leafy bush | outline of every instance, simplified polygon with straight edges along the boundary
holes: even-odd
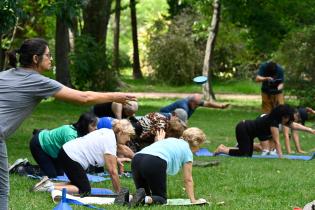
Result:
[[[154,78],[167,84],[178,86],[188,84],[197,73],[201,73],[202,65],[202,60],[201,55],[194,42],[192,37],[191,26],[193,22],[191,16],[186,13],[184,13],[174,19],[168,30],[165,33],[164,26],[160,26],[161,21],[156,26],[163,30],[151,29],[152,31],[150,35],[151,38],[148,42],[148,61],[154,70],[153,74]]]
[[[105,56],[105,52],[104,45],[101,45],[95,42],[94,39],[88,36],[82,36],[75,39],[75,49],[74,53],[70,56],[72,61],[71,72],[73,83],[78,89],[85,90],[89,90],[89,89],[102,91],[107,90],[114,90],[115,79],[112,72],[107,63]]]
[[[284,66],[285,70],[285,75],[290,85],[285,85],[290,88],[292,93],[297,96],[300,101],[300,105],[310,105],[312,104],[315,93],[313,86],[315,79],[315,26],[311,26],[292,33],[282,42],[278,51],[276,55],[276,59]]]

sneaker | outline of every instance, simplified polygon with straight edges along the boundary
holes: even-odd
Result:
[[[125,205],[129,203],[129,190],[126,188],[122,188],[120,192],[119,192],[117,197],[115,198],[114,203],[115,204],[121,205]]]
[[[278,155],[276,149],[275,149],[271,151],[270,150],[269,155],[273,155],[274,156]]]
[[[264,156],[269,155],[269,150],[264,149],[261,154],[261,156]]]
[[[25,159],[20,158],[16,160],[9,168],[9,173],[12,172],[10,173],[14,172],[14,169],[21,165],[23,165],[27,163],[28,161],[25,157]]]
[[[47,176],[44,176],[41,180],[41,181],[34,185],[34,187],[30,190],[34,192],[40,192],[38,191],[45,192],[49,192],[53,186],[53,184],[49,179]]]
[[[144,201],[146,194],[144,188],[141,188],[137,189],[137,190],[131,201],[131,207],[135,207],[138,206],[142,203],[144,203]]]

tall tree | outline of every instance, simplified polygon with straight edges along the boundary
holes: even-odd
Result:
[[[87,35],[89,35],[94,38],[96,42],[100,44],[104,44],[106,50],[106,41],[108,25],[110,17],[110,15],[112,0],[95,0],[91,1],[87,1],[89,2],[83,10],[83,16],[84,22],[83,33]]]
[[[69,70],[69,62],[68,55],[70,51],[69,34],[69,29],[63,18],[61,16],[57,16],[56,19],[56,28],[55,43],[56,41],[55,48],[56,69],[56,80],[65,85],[65,86],[72,87],[71,82]]]
[[[82,6],[82,2],[77,0],[71,0],[65,1],[61,0],[57,0],[52,6],[51,4],[50,10],[55,13],[56,17],[56,21],[55,44],[55,48],[56,70],[56,80],[69,87],[72,87],[70,74],[69,69],[69,60],[70,46],[69,33],[69,29],[75,27],[72,27],[73,23],[73,19],[78,15]]]
[[[112,62],[113,69],[118,75],[119,73],[119,45],[120,27],[120,20],[121,0],[116,0],[115,11],[115,15],[114,32],[114,39],[113,56],[113,64]]]
[[[214,50],[216,38],[219,30],[220,17],[220,13],[221,9],[220,0],[214,0],[213,5],[213,13],[212,17],[211,26],[208,37],[207,41],[205,54],[203,68],[203,75],[207,77],[208,77],[208,82],[203,85],[203,93],[206,100],[215,100],[215,95],[212,86],[212,80],[211,65],[212,55]]]
[[[15,32],[13,32],[13,35],[11,35],[12,31],[16,31],[14,30],[15,28],[17,23],[18,17],[18,10],[19,10],[18,6],[18,2],[11,0],[8,0],[4,1],[0,1],[0,52],[0,71],[4,68],[5,64],[5,53],[6,49],[4,49],[2,45],[3,43],[3,39],[6,38],[10,39],[12,43],[12,38],[9,37],[13,37]]]
[[[135,79],[139,79],[143,78],[143,76],[140,67],[139,51],[138,46],[138,42],[137,25],[136,6],[136,0],[130,0],[131,21],[132,31],[133,49],[133,78]]]

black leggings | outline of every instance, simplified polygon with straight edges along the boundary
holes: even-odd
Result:
[[[251,157],[253,153],[253,148],[254,138],[249,135],[247,130],[245,121],[242,121],[238,123],[236,127],[236,137],[238,144],[238,149],[230,149],[229,151],[229,155],[234,156],[244,156]]]
[[[39,140],[38,136],[39,132],[35,132],[31,140],[29,145],[32,155],[34,159],[40,167],[44,174],[48,176],[50,178],[55,178],[55,177],[64,175],[64,172],[61,166],[57,160],[58,159],[53,158],[44,151],[41,146]]]
[[[58,155],[58,159],[62,165],[67,176],[72,184],[79,188],[79,193],[81,197],[87,196],[91,194],[91,187],[86,173],[82,166],[77,162],[71,159],[62,148],[61,149]]]
[[[151,196],[154,204],[165,204],[167,199],[166,190],[166,185],[167,177],[166,173],[167,165],[166,161],[158,157],[152,155],[144,154],[135,154],[131,164],[133,179],[137,189],[141,188],[145,189],[146,194]]]

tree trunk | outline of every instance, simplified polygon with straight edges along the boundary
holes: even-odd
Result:
[[[113,64],[112,62],[113,69],[118,76],[119,74],[119,45],[120,27],[120,10],[121,0],[116,0],[115,16],[114,31],[114,38],[113,55]]]
[[[219,30],[220,14],[220,10],[221,6],[220,4],[220,0],[214,0],[213,5],[213,13],[210,30],[207,42],[205,54],[203,68],[203,76],[209,77],[208,78],[208,82],[203,85],[203,94],[205,99],[208,100],[215,100],[215,95],[212,86],[212,75],[211,68],[210,70],[211,64],[212,56],[215,45],[215,41]]]
[[[56,64],[56,80],[65,85],[65,86],[72,87],[71,83],[69,69],[69,65],[68,54],[70,50],[69,37],[69,29],[67,25],[60,16],[56,16],[56,39],[55,50],[56,56],[55,54]]]
[[[136,6],[136,1],[134,0],[130,0],[131,21],[132,31],[133,49],[133,78],[135,79],[139,79],[143,78],[143,76],[140,67],[139,55],[138,44],[137,25]]]
[[[5,52],[3,48],[2,47],[2,35],[0,32],[0,71],[4,70],[5,55]]]
[[[94,1],[89,1],[85,9],[84,7],[83,14],[83,18],[84,22],[83,33],[89,35],[94,38],[97,43],[100,43],[105,45],[105,50],[106,48],[106,42],[108,21],[109,22],[111,6],[112,0],[92,0]]]

